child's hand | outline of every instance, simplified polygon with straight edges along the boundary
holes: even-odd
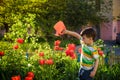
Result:
[[[93,70],[90,74],[90,77],[94,78],[93,77],[95,76],[96,72],[94,71]]]
[[[63,35],[63,34],[67,34],[68,32],[68,30],[64,30],[60,33]]]

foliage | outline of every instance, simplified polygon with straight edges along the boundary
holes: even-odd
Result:
[[[96,4],[100,4],[99,5],[102,3],[101,0],[100,1],[100,2],[97,0],[96,1],[92,0],[81,0],[83,1],[77,0],[68,0],[70,1],[64,0],[55,0],[57,1],[51,0],[16,0],[17,1],[11,0],[2,0],[0,3],[0,26],[5,28],[7,29],[16,25],[16,27],[18,23],[22,24],[22,26],[25,26],[26,24],[24,21],[23,17],[29,18],[26,20],[31,20],[29,21],[30,23],[28,24],[35,24],[34,29],[36,33],[36,35],[38,35],[43,38],[44,37],[48,39],[53,38],[54,32],[53,27],[56,22],[60,20],[64,21],[64,22],[68,29],[72,30],[73,29],[77,30],[78,29],[83,25],[85,25],[90,22],[90,23],[97,24],[106,17],[103,17],[99,10],[96,9]],[[31,22],[32,16],[30,18],[28,14],[35,15],[34,20],[34,22]],[[18,18],[19,22],[15,22],[15,17]],[[105,9],[106,10],[108,10],[109,9]],[[21,28],[25,29],[23,27]],[[102,9],[103,10],[104,10],[104,8]],[[97,1],[99,2],[96,2]],[[22,22],[21,20],[22,19]]]
[[[56,51],[52,49],[54,48],[50,46],[49,43],[45,42],[35,43],[29,43],[23,42],[25,43],[19,43],[15,41],[13,42],[15,43],[9,43],[8,45],[8,42],[0,42],[0,50],[1,51],[3,50],[5,54],[4,56],[0,56],[0,76],[2,80],[10,80],[12,76],[20,75],[22,80],[24,80],[27,73],[29,72],[33,72],[35,76],[34,79],[35,80],[46,80],[44,79],[55,80],[53,79],[59,80],[63,79],[64,80],[78,80],[78,76],[77,75],[80,65],[77,61],[76,59],[71,59],[68,55],[67,57],[63,49],[63,51]],[[110,80],[114,80],[118,79],[120,71],[119,70],[120,65],[118,64],[110,66],[108,65],[99,65],[96,76],[95,75],[95,80],[102,80],[106,79]],[[53,60],[53,64],[48,64],[44,63],[43,65],[40,64],[40,60],[48,60],[51,59]],[[18,44],[19,48],[17,49],[16,50],[13,46],[15,45]],[[40,53],[42,52],[45,54],[41,56]],[[69,41],[67,42],[65,41],[66,43],[63,44],[65,44],[69,43]],[[64,41],[62,41],[61,43],[62,44]],[[100,41],[101,44],[101,40],[98,41],[98,42]],[[61,44],[60,46],[62,46]]]
[[[72,79],[77,79],[77,74],[79,66],[79,62],[78,64],[76,60],[77,59],[73,60],[69,57],[67,57],[63,51],[53,51],[48,44],[49,43],[40,43],[35,45],[34,43],[30,44],[32,43],[27,44],[25,43],[19,43],[15,41],[14,43],[10,43],[10,45],[11,46],[7,47],[7,44],[3,46],[1,46],[1,52],[2,50],[6,53],[5,54],[4,56],[0,56],[1,57],[0,62],[0,76],[2,80],[7,80],[11,79],[12,76],[20,75],[22,79],[23,80],[25,77],[27,73],[27,72],[32,71],[34,74],[35,75],[34,80],[42,80],[47,79],[51,80],[56,79],[58,80],[63,79],[67,80]],[[51,59],[53,60],[53,64],[52,65],[48,64],[41,65],[39,61],[43,59],[47,61],[47,60]],[[39,56],[40,52],[44,52],[44,56]],[[14,45],[18,44],[18,48],[14,48]],[[36,46],[38,47],[35,47]]]
[[[12,16],[14,20],[13,24],[14,23],[9,29],[9,32],[4,35],[5,39],[8,40],[12,40],[12,41],[16,39],[16,38],[20,38],[19,37],[24,39],[27,40],[28,40],[28,38],[35,35],[35,23],[34,18],[37,17],[33,14],[25,14],[27,15],[16,14],[18,15],[14,14]]]
[[[119,75],[120,77],[120,64],[116,64],[112,66],[107,66],[105,65],[99,66],[96,77],[95,76],[95,80],[119,80],[120,79]]]
[[[3,27],[9,27],[9,31],[5,35],[5,40],[7,40],[10,42],[0,42],[0,51],[4,51],[5,55],[4,56],[0,56],[0,79],[5,80],[10,80],[12,76],[20,75],[22,79],[22,80],[26,77],[27,72],[32,71],[35,75],[34,79],[37,80],[55,80],[53,79],[60,80],[77,80],[77,75],[79,67],[80,66],[76,59],[72,60],[70,57],[66,56],[64,50],[62,51],[54,51],[53,48],[53,40],[58,38],[54,38],[51,42],[50,40],[54,33],[53,28],[54,24],[59,20],[63,20],[68,28],[72,30],[73,29],[78,29],[79,26],[85,25],[89,22],[95,23],[95,24],[100,22],[102,18],[101,19],[101,15],[96,15],[100,12],[95,10],[96,4],[94,0],[81,0],[83,1],[75,0],[68,0],[70,1],[64,0],[2,0],[0,3],[0,26]],[[117,71],[119,65],[114,66],[111,68],[104,66],[98,70],[98,75],[94,78],[97,80],[101,79],[102,75],[102,78],[106,78],[106,75],[114,75],[110,78],[113,79],[120,75],[118,69]],[[76,44],[78,44],[78,43],[74,38],[69,40],[65,41],[63,37],[59,38],[65,42],[60,45],[66,47],[67,44],[72,42]],[[102,40],[99,40],[95,43],[98,45],[104,50],[105,47]],[[44,65],[41,65],[40,60],[44,60],[48,61],[49,59],[53,61],[53,64],[44,63]],[[23,38],[25,43],[23,44],[17,43],[16,40],[18,38]],[[39,56],[39,52],[44,52],[44,56],[43,57]],[[107,73],[105,73],[105,76],[99,73],[104,73],[107,69]],[[42,38],[45,42],[45,43],[44,44],[41,40]],[[114,72],[118,73],[118,74],[117,76],[116,76]],[[50,42],[48,44],[46,41]],[[47,40],[45,38],[49,38]]]

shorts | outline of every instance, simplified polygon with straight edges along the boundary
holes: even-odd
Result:
[[[93,79],[91,76],[90,78],[90,74],[93,69],[93,68],[90,70],[86,70],[82,68],[81,67],[78,74],[79,80],[93,80]]]

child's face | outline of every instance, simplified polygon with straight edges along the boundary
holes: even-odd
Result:
[[[87,35],[83,35],[82,38],[83,43],[87,44],[88,45],[94,44],[93,43],[93,39],[90,37],[85,36]]]

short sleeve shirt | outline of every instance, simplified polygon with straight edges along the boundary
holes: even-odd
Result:
[[[88,46],[85,44],[81,42],[82,48],[81,57],[81,61],[80,62],[82,67],[86,69],[90,69],[94,67],[94,63],[96,59],[98,59],[99,56],[98,53],[97,47],[95,45],[89,46]],[[81,39],[80,38],[80,40],[81,40]]]

